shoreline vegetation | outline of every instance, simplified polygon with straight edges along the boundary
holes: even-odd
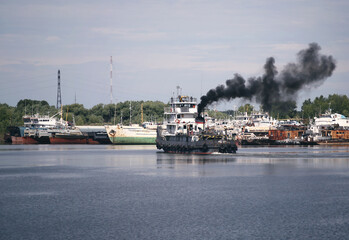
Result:
[[[89,109],[85,108],[83,104],[72,104],[63,106],[63,119],[71,122],[75,122],[76,125],[112,125],[120,123],[125,125],[129,125],[131,115],[131,123],[142,124],[141,113],[143,107],[143,122],[155,122],[160,123],[163,121],[164,107],[169,105],[160,101],[127,101],[114,104],[98,104]],[[324,113],[330,109],[334,112],[349,116],[349,98],[345,95],[332,94],[327,97],[322,96],[316,97],[313,101],[310,99],[305,100],[302,105],[301,110],[297,111],[297,103],[291,100],[285,109],[285,105],[281,106],[274,105],[271,110],[270,115],[275,118],[280,119],[302,119],[307,122],[320,114]],[[20,126],[24,125],[22,117],[27,114],[28,115],[36,114],[54,116],[59,110],[53,105],[50,106],[46,100],[39,100],[23,99],[18,102],[16,106],[10,106],[5,103],[0,103],[0,143],[4,143],[3,138],[8,126]],[[219,111],[207,109],[208,116],[218,119],[227,119],[244,112],[250,113],[255,110],[251,104],[246,104],[239,107],[237,111],[231,110]],[[130,104],[132,109],[130,116]]]

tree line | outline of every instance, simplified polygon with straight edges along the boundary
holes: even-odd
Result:
[[[76,104],[66,105],[62,107],[63,119],[71,122],[75,122],[76,125],[100,125],[121,123],[127,125],[131,123],[138,124],[142,122],[141,115],[141,108],[143,108],[143,121],[162,122],[163,120],[164,107],[169,105],[159,101],[126,101],[115,104],[98,104],[89,109],[85,108],[82,104]],[[345,95],[332,94],[327,97],[321,96],[317,97],[313,100],[309,99],[305,100],[302,105],[301,111],[297,111],[297,107],[296,102],[291,101],[287,104],[281,106],[275,105],[269,114],[273,117],[279,119],[311,119],[331,109],[333,114],[334,112],[349,116],[349,98]],[[35,100],[25,99],[19,101],[15,107],[7,105],[6,103],[0,104],[0,138],[2,138],[8,126],[23,126],[23,121],[22,117],[26,114],[29,115],[36,114],[52,116],[61,111],[53,106],[48,104],[45,100],[41,101]],[[217,119],[226,119],[240,113],[246,112],[250,113],[256,109],[250,104],[246,104],[239,107],[236,113],[234,110],[220,111],[207,110],[208,115]]]
[[[299,119],[308,120],[318,116],[329,111],[333,113],[338,113],[342,114],[347,117],[349,117],[349,99],[347,95],[332,94],[327,97],[321,96],[315,98],[314,100],[308,99],[303,102],[302,106],[300,111],[297,111],[297,106],[295,101],[290,101],[286,104],[274,105],[271,109],[270,116],[271,116],[277,119]],[[255,110],[252,104],[246,104],[239,107],[236,113],[242,113],[246,112],[249,114]],[[234,116],[234,110],[228,110],[222,112],[228,116]],[[263,111],[262,107],[259,108]]]
[[[101,125],[122,123],[126,125],[133,123],[137,124],[141,123],[141,108],[143,108],[143,121],[162,122],[163,118],[165,103],[158,101],[127,101],[114,104],[98,104],[89,109],[85,108],[82,104],[76,104],[64,105],[62,108],[62,118],[67,121],[73,123],[74,121],[76,125]],[[0,141],[3,136],[8,126],[23,126],[23,115],[33,115],[35,114],[52,116],[57,114],[58,118],[60,115],[61,109],[56,109],[56,107],[48,104],[48,102],[44,100],[41,101],[28,99],[24,99],[19,101],[15,107],[7,105],[6,103],[0,104]]]

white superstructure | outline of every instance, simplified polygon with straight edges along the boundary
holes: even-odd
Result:
[[[322,114],[318,117],[315,117],[314,120],[314,125],[317,126],[321,127],[338,125],[339,127],[348,128],[349,126],[349,119],[344,116],[344,115],[337,113],[331,114],[328,112],[324,114]]]
[[[55,117],[51,117],[47,115],[43,116],[39,115],[40,114],[36,114],[31,116],[27,115],[23,116],[24,126],[30,128],[40,128],[47,127],[45,128],[55,127],[57,123],[57,121]]]
[[[170,103],[170,107],[166,107],[164,113],[166,129],[164,133],[166,135],[175,135],[179,133],[183,133],[183,134],[187,133],[188,128],[194,131],[198,131],[199,129],[203,129],[203,126],[199,127],[197,123],[196,125],[195,119],[197,115],[197,99],[192,97],[184,96],[179,96],[176,98],[171,97]]]

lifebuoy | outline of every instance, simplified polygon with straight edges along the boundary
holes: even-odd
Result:
[[[114,137],[116,133],[114,130],[111,130],[109,133],[110,136]]]

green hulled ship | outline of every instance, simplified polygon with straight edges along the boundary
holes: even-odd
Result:
[[[138,125],[127,126],[119,125],[114,125],[112,126],[106,126],[106,130],[109,138],[112,144],[120,144],[130,145],[134,144],[137,145],[150,144],[154,144],[155,146],[156,134],[156,130],[152,129],[148,129]]]

